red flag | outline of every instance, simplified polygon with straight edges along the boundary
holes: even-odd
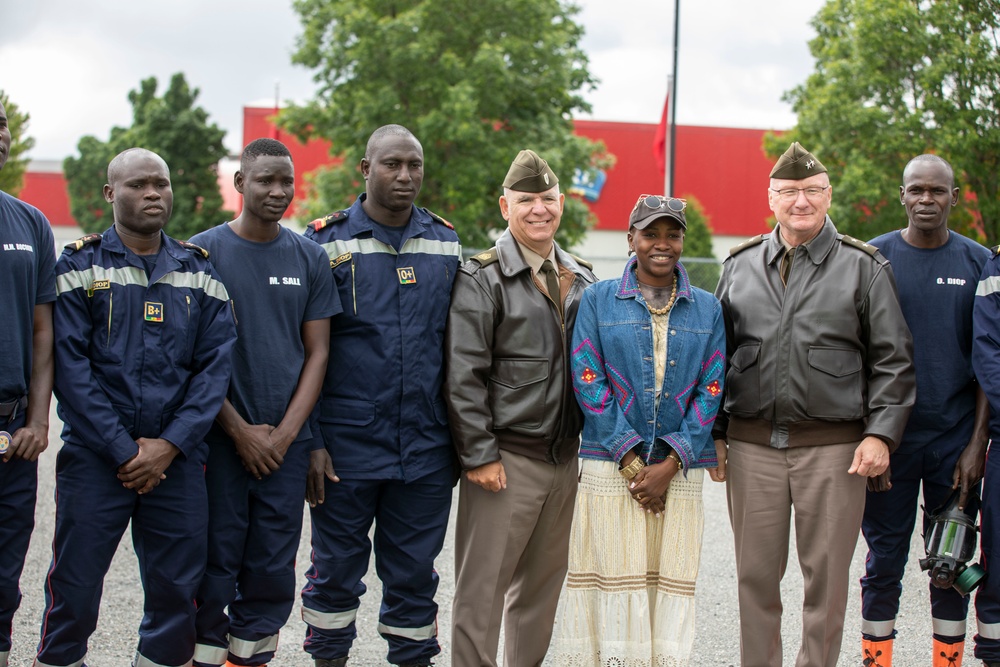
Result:
[[[654,136],[653,147],[653,151],[657,166],[661,175],[666,176],[666,171],[667,135],[669,99],[669,89],[668,87],[667,98],[665,101],[661,119]]]

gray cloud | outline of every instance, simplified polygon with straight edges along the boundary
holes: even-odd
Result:
[[[226,146],[235,153],[242,147],[242,106],[273,100],[276,82],[283,99],[307,100],[314,89],[311,72],[289,62],[301,26],[290,5],[258,0],[179,0],[160,6],[114,0],[90,3],[73,0],[36,0],[30,3],[6,3],[0,49],[0,87],[32,115],[29,131],[36,138],[35,159],[59,159],[75,151],[77,140],[86,133],[105,138],[112,126],[128,124],[131,116],[126,94],[144,78],[155,75],[163,87],[174,72],[183,71],[190,83],[202,90],[199,100],[215,122],[227,130]],[[778,128],[793,125],[795,116],[780,98],[783,92],[804,80],[813,65],[805,43],[814,35],[807,21],[822,6],[822,0],[775,0],[765,5],[737,0],[682,2],[678,121],[683,123]],[[641,122],[658,122],[671,63],[673,3],[662,0],[581,0],[579,19],[588,30],[583,45],[589,55],[592,72],[602,81],[597,90],[588,94],[596,119]]]

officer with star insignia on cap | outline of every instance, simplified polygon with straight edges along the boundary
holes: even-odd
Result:
[[[568,565],[569,538],[577,485],[579,438],[583,420],[571,386],[569,352],[577,310],[585,288],[596,280],[589,264],[562,250],[554,240],[563,212],[564,199],[557,177],[545,160],[531,150],[521,150],[509,168],[499,201],[500,213],[509,225],[491,250],[476,255],[462,266],[455,284],[445,346],[447,369],[445,393],[455,444],[464,474],[460,481],[456,542],[456,590],[452,613],[452,659],[454,665],[496,665],[501,617],[505,628],[506,665],[541,665],[549,646],[558,599]]]
[[[873,246],[838,233],[828,214],[833,193],[827,170],[816,157],[796,142],[780,157],[771,172],[767,199],[778,223],[773,231],[732,249],[715,294],[722,304],[726,327],[727,367],[723,403],[713,429],[721,470],[725,467],[731,519],[735,538],[743,665],[777,665],[781,663],[781,580],[788,555],[790,527],[793,520],[804,579],[803,633],[797,664],[833,666],[838,662],[850,579],[849,570],[862,519],[866,482],[886,473],[890,451],[897,449],[915,398],[912,341],[902,313],[889,263]]]

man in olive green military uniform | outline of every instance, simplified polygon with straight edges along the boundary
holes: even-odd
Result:
[[[461,478],[456,539],[456,590],[453,608],[452,662],[460,667],[495,666],[502,617],[505,629],[505,664],[509,667],[540,665],[549,646],[559,594],[567,568],[569,539],[577,482],[577,456],[582,418],[570,384],[568,354],[577,308],[584,289],[596,280],[589,266],[561,249],[553,240],[563,212],[564,196],[549,165],[531,150],[520,151],[507,173],[499,206],[508,227],[493,248],[472,258],[459,270],[454,287],[445,344],[446,373],[445,392],[452,434],[465,475]]]
[[[725,458],[728,441],[727,493],[735,541],[740,610],[742,664],[747,667],[781,666],[782,662],[780,584],[787,560],[793,510],[798,555],[804,578],[803,632],[797,667],[835,667],[839,656],[850,577],[849,569],[859,532],[865,500],[866,478],[877,478],[888,469],[889,453],[898,446],[915,398],[911,337],[898,302],[895,283],[887,260],[874,247],[838,233],[828,215],[832,190],[825,166],[795,142],[771,171],[768,198],[778,224],[774,231],[735,247],[726,261],[716,294],[724,309],[728,362],[724,402],[713,429],[720,458]]]

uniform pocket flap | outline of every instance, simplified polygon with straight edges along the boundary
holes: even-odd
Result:
[[[729,361],[732,367],[741,372],[751,367],[757,363],[761,346],[760,342],[752,342],[739,346],[735,351]]]
[[[320,422],[360,426],[365,426],[375,421],[375,403],[371,401],[336,397],[322,399]]]
[[[510,388],[518,388],[544,381],[548,378],[548,371],[549,363],[548,359],[502,359],[495,359],[491,372],[490,381]]]
[[[834,377],[842,377],[857,373],[862,369],[862,362],[860,353],[857,349],[810,347],[808,353],[808,362],[811,367]]]

